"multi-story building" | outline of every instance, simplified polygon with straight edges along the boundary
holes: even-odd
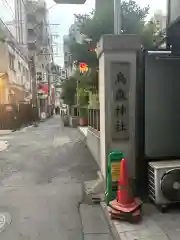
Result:
[[[80,31],[80,22],[76,19],[78,18],[75,18],[74,23],[70,26],[69,31],[69,35],[70,39],[74,40],[75,41],[80,44],[82,44],[84,41],[85,37]]]
[[[29,56],[34,56],[35,58],[36,72],[39,80],[46,82],[48,81],[48,66],[51,64],[52,60],[52,46],[48,23],[47,18],[47,12],[46,3],[43,1],[28,1],[27,4],[27,10],[28,8],[27,17],[27,23],[28,35],[27,33],[28,48]]]
[[[160,10],[156,10],[153,16],[153,22],[155,22],[158,28],[163,30],[164,29],[166,28],[167,20],[167,16]]]
[[[67,75],[67,69],[63,68],[59,65],[53,63],[51,66],[51,72],[52,78],[52,82],[57,83],[58,83],[58,84],[64,80],[66,80],[68,76]]]
[[[16,34],[15,36],[17,41],[24,50],[25,54],[27,54],[27,14],[26,16],[27,8],[27,1],[29,0],[16,0],[14,1],[15,9],[15,24]]]
[[[47,13],[48,13],[45,1],[42,0],[38,1],[32,0],[28,0],[26,9],[27,9],[26,13],[27,23],[27,31],[28,53],[29,57],[34,59],[35,68],[36,74],[36,78],[33,83],[33,91],[34,93],[37,89],[39,104],[42,112],[48,112],[48,105],[52,105],[51,97],[52,93],[51,84],[52,77],[51,70],[51,65],[53,58],[52,53],[53,55],[52,48],[52,39],[51,39],[49,26]]]
[[[63,45],[64,59],[64,67],[67,68],[68,68],[69,63],[70,59],[70,55],[69,42],[70,40],[68,35],[65,35],[63,38]]]
[[[20,101],[24,101],[26,97],[30,94],[31,88],[31,84],[30,73],[28,63],[28,59],[19,45],[16,40],[8,29],[0,19],[0,33],[1,37],[0,46],[0,59],[1,57],[0,66],[0,70],[1,74],[0,79],[0,103],[2,104],[12,103],[16,103]]]
[[[86,37],[86,36],[81,33],[80,30],[80,23],[75,17],[74,23],[70,26],[69,31],[69,35],[65,35],[63,38],[63,42],[64,60],[64,68],[65,68],[67,73],[67,77],[68,77],[72,76],[74,72],[73,63],[71,55],[69,48],[69,43],[70,41],[74,41],[80,44],[81,44],[85,41]]]
[[[65,35],[63,38],[63,43],[64,59],[64,70],[65,68],[67,73],[67,77],[68,77],[72,76],[73,72],[73,64],[71,55],[69,47],[69,42],[70,40],[69,35]]]
[[[11,21],[5,22],[5,24],[8,28],[9,30],[12,34],[16,40],[17,42],[16,35],[16,24],[15,20],[13,20]]]

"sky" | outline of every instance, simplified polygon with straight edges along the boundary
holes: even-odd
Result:
[[[74,13],[88,13],[94,8],[95,0],[87,0],[85,4],[83,5],[58,5],[52,6],[55,4],[53,0],[46,0],[48,8],[50,8],[48,12],[49,12],[49,20],[50,24],[58,24],[60,25],[56,26],[51,25],[51,30],[52,34],[59,34],[58,39],[58,43],[59,51],[58,56],[56,56],[57,63],[62,64],[63,62],[63,36],[67,34],[68,34],[68,30],[71,24],[73,23],[74,19]],[[4,21],[11,21],[14,17],[14,0],[0,0],[0,6],[1,10],[0,13],[0,18]],[[151,7],[151,13],[158,9],[162,10],[165,14],[166,12],[166,0],[160,0],[162,1],[154,0],[137,0],[135,1],[141,5],[141,6],[145,6],[149,4]]]

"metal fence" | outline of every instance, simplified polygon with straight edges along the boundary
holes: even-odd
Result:
[[[88,109],[88,126],[92,127],[92,128],[97,130],[100,131],[100,110],[98,109]]]

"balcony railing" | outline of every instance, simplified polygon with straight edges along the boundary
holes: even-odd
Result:
[[[96,131],[100,131],[100,110],[98,109],[88,109],[88,126],[92,128],[98,130]]]

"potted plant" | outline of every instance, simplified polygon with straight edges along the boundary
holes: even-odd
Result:
[[[83,89],[82,87],[78,89],[77,94],[78,101],[79,105],[79,125],[82,126],[87,126],[88,124],[88,102],[89,96],[88,92],[84,87]]]
[[[88,111],[87,107],[80,107],[79,112],[79,125],[82,126],[87,126],[88,124]]]

